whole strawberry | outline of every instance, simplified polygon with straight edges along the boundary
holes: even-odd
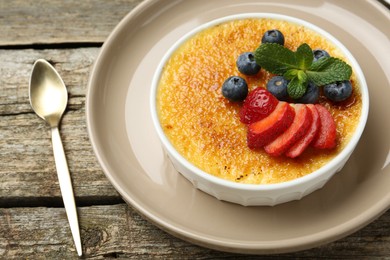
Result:
[[[273,96],[269,91],[264,88],[258,87],[249,93],[244,102],[242,107],[240,111],[240,122],[247,124],[253,123],[262,119],[268,116],[276,107],[279,102],[278,99]]]

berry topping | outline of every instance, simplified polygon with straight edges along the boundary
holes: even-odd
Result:
[[[289,97],[288,94],[287,90],[287,86],[289,82],[288,80],[281,76],[274,76],[268,81],[266,86],[268,91],[272,94],[279,100],[283,101],[287,101]]]
[[[351,96],[352,92],[352,85],[350,81],[346,80],[347,81],[343,81],[329,84],[324,86],[323,88],[323,92],[326,97],[332,101],[337,102],[343,101],[347,99]]]
[[[270,143],[281,134],[290,126],[293,121],[295,114],[294,109],[286,102],[279,102],[277,106],[273,112],[268,116],[263,119],[249,125],[248,124],[247,142],[249,149],[255,149],[260,148]]]
[[[313,63],[313,51],[307,43],[302,44],[294,51],[276,43],[272,44],[261,44],[254,52],[256,63],[260,65],[264,70],[277,75],[282,75],[290,81],[287,87],[289,96],[294,99],[298,99],[304,95],[306,91],[308,82],[312,82],[318,86],[323,86],[338,81],[349,80],[352,74],[352,67],[342,60],[334,57],[322,58]]]
[[[319,88],[311,82],[309,82],[305,93],[303,96],[298,99],[295,100],[295,102],[299,103],[308,104],[312,104],[317,103],[317,102],[319,98]]]
[[[314,62],[321,58],[326,57],[330,57],[330,55],[324,50],[320,49],[317,49],[313,50],[313,60]]]
[[[312,142],[313,147],[320,149],[330,149],[335,147],[336,145],[336,137],[337,133],[336,130],[336,126],[333,118],[329,111],[323,106],[318,104],[315,105],[315,106],[318,112],[320,120],[320,127],[318,131],[317,138]]]
[[[237,58],[236,65],[240,73],[247,75],[255,75],[260,71],[261,67],[257,64],[255,60],[254,55],[252,52],[246,52],[244,53],[243,53]]]
[[[264,147],[264,150],[269,154],[273,156],[278,156],[282,155],[286,151],[297,141],[306,134],[312,122],[312,116],[309,108],[302,104],[297,104],[294,106],[295,112],[295,116],[293,121],[289,128],[269,144]]]
[[[268,91],[264,88],[258,87],[249,93],[247,97],[244,101],[243,105],[240,111],[240,120],[242,123],[249,124],[260,120],[264,118],[273,112],[277,105],[279,101]]]
[[[352,84],[350,80],[352,69],[348,64],[339,58],[331,57],[328,52],[322,49],[312,49],[307,43],[303,43],[294,51],[284,46],[285,38],[281,31],[275,29],[266,31],[262,37],[260,46],[254,51],[241,53],[236,60],[236,66],[241,74],[252,76],[258,74],[261,68],[268,72],[261,76],[274,75],[267,81],[266,88],[258,87],[248,93],[248,87],[246,82],[243,78],[236,76],[228,78],[222,86],[222,94],[231,101],[243,101],[239,116],[241,122],[247,125],[247,144],[250,149],[256,149],[263,148],[266,153],[272,156],[284,155],[291,158],[299,157],[309,146],[319,149],[331,149],[337,145],[337,134],[336,125],[331,113],[325,106],[317,104],[322,94],[331,101],[338,102],[348,99],[352,93]],[[323,86],[323,92],[319,89]]]
[[[320,121],[318,112],[314,104],[308,104],[307,106],[311,113],[312,117],[312,122],[309,129],[305,135],[300,139],[291,147],[289,149],[286,153],[286,156],[291,158],[295,158],[301,155],[304,151],[310,144],[316,136],[319,128],[320,126]]]
[[[248,94],[248,87],[246,81],[242,78],[238,76],[232,76],[225,80],[225,81],[222,86],[222,93],[224,97],[232,101],[243,101],[246,97]]]
[[[274,30],[269,30],[265,32],[262,38],[261,42],[264,43],[275,43],[279,44],[283,46],[285,41],[284,36],[279,30],[273,29]]]

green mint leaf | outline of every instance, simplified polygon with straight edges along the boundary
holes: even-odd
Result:
[[[290,80],[290,82],[287,87],[287,91],[289,96],[294,99],[297,99],[301,97],[305,94],[307,88],[307,84],[304,82],[300,81],[298,76]]]
[[[266,70],[274,74],[283,75],[287,71],[291,69],[300,69],[299,65],[296,59],[296,53],[278,44],[274,43],[266,43],[260,45],[254,52],[256,63]]]
[[[305,72],[301,71],[298,71],[297,78],[298,76],[299,83],[300,81],[303,85],[307,86],[308,82],[308,78]]]
[[[289,83],[287,86],[287,91],[289,96],[295,99],[299,98],[304,95],[307,89],[308,79],[308,78],[304,71],[300,70],[293,69],[289,70],[284,74],[283,73],[283,77],[291,81]]]
[[[352,74],[352,68],[348,64],[341,60],[337,58],[331,57],[324,57],[313,63],[311,65],[305,72],[308,78],[308,80],[312,81],[315,85],[320,86],[332,83],[338,81],[349,80]]]
[[[304,70],[308,69],[311,65],[313,61],[313,54],[312,50],[308,44],[305,43],[301,45],[297,48],[296,55],[297,62],[302,70]]]
[[[296,77],[298,78],[299,82],[303,83],[305,85],[307,84],[308,78],[305,72],[301,70],[294,69],[290,69],[292,70],[288,70],[285,74],[284,72],[283,77],[287,79],[287,80],[291,80]]]
[[[300,70],[296,69],[291,69],[287,71],[283,74],[283,77],[288,80],[292,80],[293,78],[297,77]]]
[[[337,58],[331,57],[325,57],[313,62],[313,54],[312,50],[308,44],[304,43],[297,48],[296,52],[292,51],[285,47],[274,43],[266,43],[260,45],[254,52],[256,63],[269,72],[278,75],[282,75],[290,81],[288,85],[288,92],[289,96],[295,99],[301,97],[306,91],[309,80],[318,86],[321,86],[335,82],[351,79],[352,69],[347,63]]]

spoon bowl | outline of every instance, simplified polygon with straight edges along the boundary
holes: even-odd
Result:
[[[31,105],[37,115],[49,123],[50,126],[53,127],[58,125],[65,110],[67,105],[68,95],[65,84],[58,73],[47,61],[40,59],[35,62],[31,76],[29,93]]]
[[[58,127],[67,105],[68,95],[66,87],[63,81],[58,73],[50,63],[43,59],[39,59],[34,64],[30,80],[29,91],[30,104],[37,115],[46,121],[50,125],[55,162],[60,188],[72,235],[78,255],[82,256],[82,251],[80,234],[77,213],[71,180],[67,163]]]

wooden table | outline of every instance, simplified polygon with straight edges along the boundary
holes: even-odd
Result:
[[[89,73],[103,42],[118,22],[142,0],[118,0],[114,1],[94,0],[83,1],[39,0],[0,0],[0,259],[34,258],[65,259],[77,258],[59,189],[51,146],[50,128],[32,112],[28,98],[28,84],[33,62],[39,58],[44,58],[51,62],[62,76],[69,90],[68,108],[63,118],[61,132],[75,191],[80,223],[84,257],[93,259],[102,258],[226,258],[245,258],[245,256],[215,251],[191,244],[169,235],[144,219],[123,201],[103,173],[92,150],[87,133],[85,115],[85,96]],[[390,259],[390,210],[377,220],[361,230],[343,239],[318,248],[290,254],[268,256],[264,258],[315,258],[319,257],[334,258],[371,258]]]

